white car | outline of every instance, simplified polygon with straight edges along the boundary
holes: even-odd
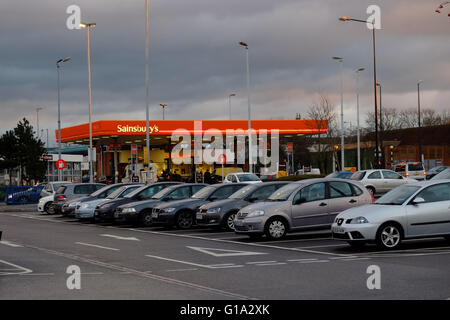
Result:
[[[225,178],[223,182],[226,183],[262,183],[261,179],[259,177],[252,173],[229,173]]]
[[[419,181],[411,178],[407,178],[391,170],[383,169],[373,169],[369,170],[363,170],[355,172],[349,179],[354,180],[361,182],[373,195],[378,194],[382,194],[387,192],[401,185],[409,183],[415,183]]]
[[[52,207],[54,196],[55,195],[51,195],[43,197],[39,201],[37,207],[38,212],[44,212],[48,214],[53,214],[54,212],[53,205]]]
[[[333,239],[344,240],[353,246],[361,246],[368,242],[376,242],[382,249],[397,249],[403,239],[432,237],[441,236],[450,241],[450,180],[436,180],[403,185],[387,193],[371,205],[366,205],[346,210],[337,216],[332,226]]]

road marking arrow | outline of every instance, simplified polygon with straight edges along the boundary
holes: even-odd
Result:
[[[141,241],[137,238],[133,237],[123,237],[114,235],[106,234],[101,234],[100,236],[108,237],[113,238],[120,240],[135,241]]]
[[[210,248],[199,247],[195,247],[187,246],[187,248],[217,257],[239,256],[255,255],[259,255],[266,254],[268,253],[259,252],[243,251],[224,249]]]

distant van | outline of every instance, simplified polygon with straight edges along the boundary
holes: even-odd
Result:
[[[405,163],[402,163],[395,165],[395,172],[396,172],[407,178],[412,178],[418,180],[425,180],[426,178],[426,172],[425,172],[423,164],[420,162],[409,162]]]

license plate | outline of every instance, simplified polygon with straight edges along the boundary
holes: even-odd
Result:
[[[196,214],[196,219],[198,220],[202,220],[203,219],[203,215],[199,213]]]
[[[333,229],[334,234],[335,233],[341,234],[345,233],[345,230],[343,228],[335,227]]]
[[[152,214],[152,218],[158,218],[158,213],[154,212]]]

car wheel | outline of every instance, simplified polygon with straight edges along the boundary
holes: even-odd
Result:
[[[192,227],[193,223],[193,216],[190,212],[186,211],[183,211],[178,214],[176,221],[177,227],[181,229],[188,229]]]
[[[379,247],[383,249],[389,249],[389,250],[398,248],[401,243],[402,239],[402,231],[398,225],[392,223],[388,223],[382,226],[381,226],[377,233],[376,241]]]
[[[267,223],[265,229],[265,233],[268,238],[273,240],[277,240],[283,238],[285,235],[287,231],[287,227],[286,222],[282,219],[278,218],[274,218]]]
[[[224,219],[224,224],[225,228],[229,231],[233,231],[235,230],[234,225],[234,220],[236,216],[236,212],[232,212],[228,214],[227,214]]]
[[[53,206],[53,202],[47,202],[44,207],[44,212],[46,212],[46,213],[51,215],[55,213],[54,207]]]
[[[366,242],[364,241],[347,241],[347,242],[351,247],[356,248],[361,248],[365,246],[366,244]]]
[[[150,227],[152,224],[153,223],[152,218],[152,213],[149,211],[144,211],[139,215],[139,219],[140,225],[146,227]]]

